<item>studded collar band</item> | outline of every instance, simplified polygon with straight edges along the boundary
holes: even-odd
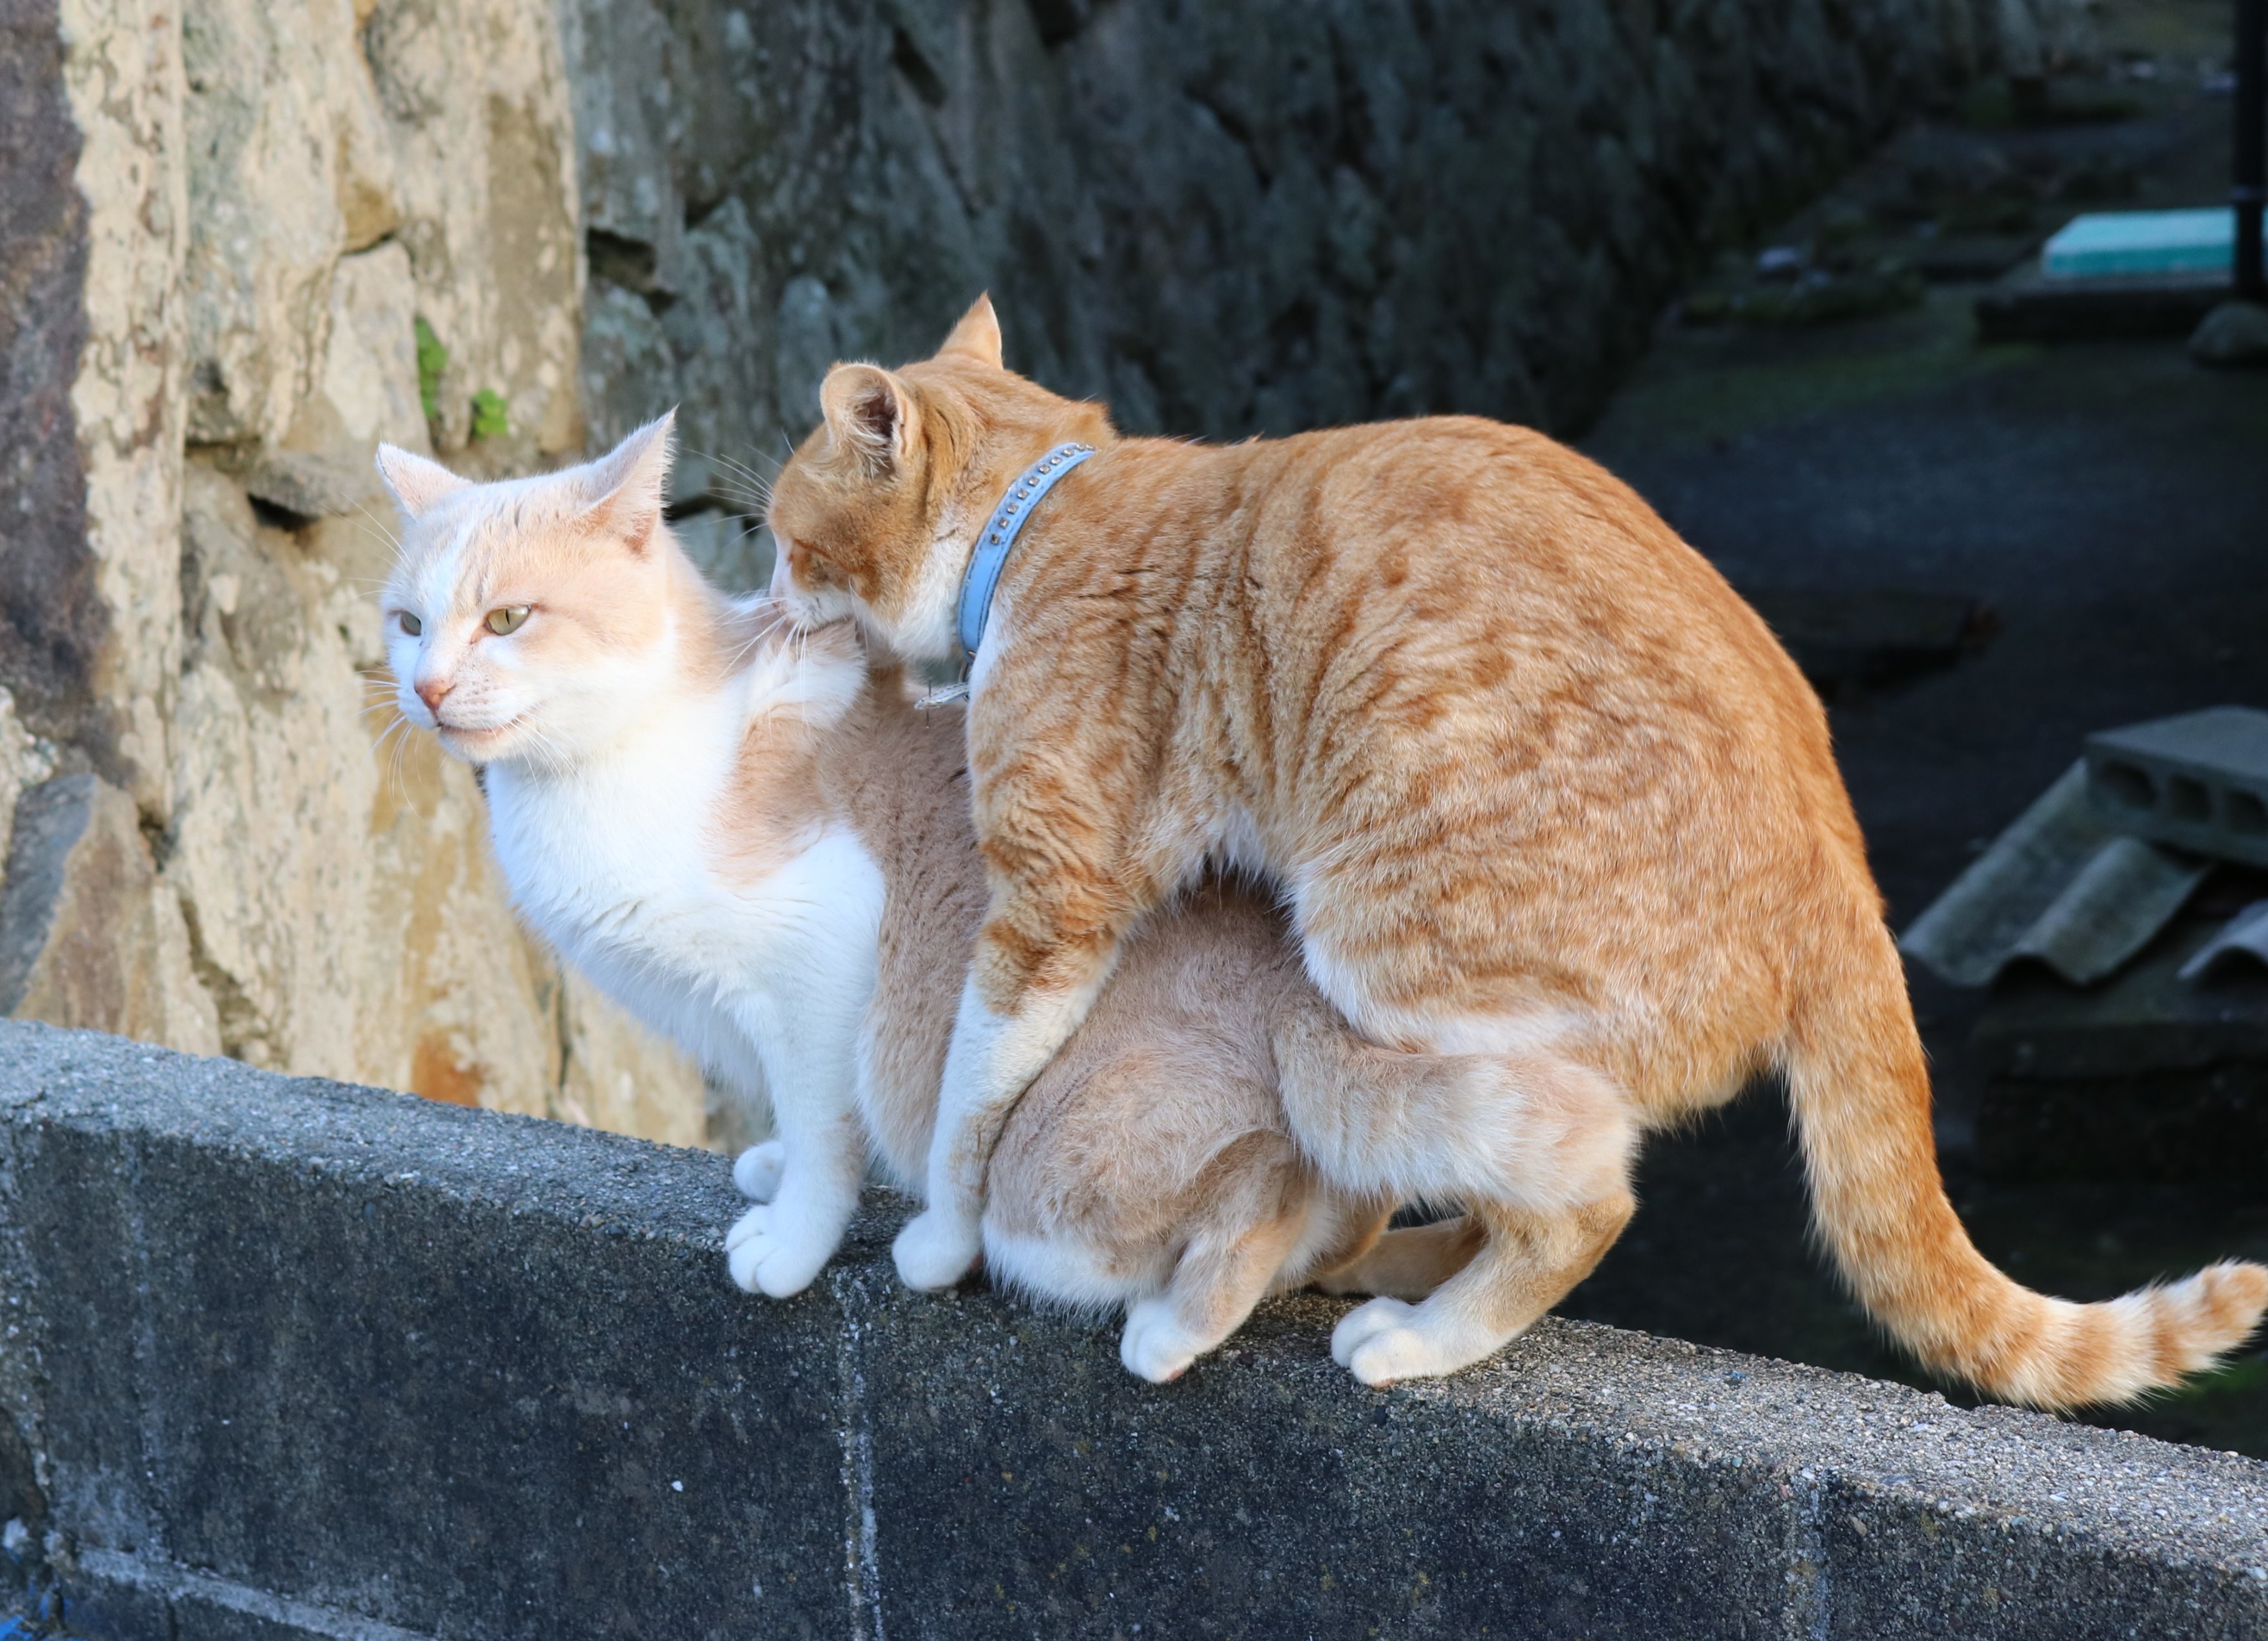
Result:
[[[1096,453],[1094,447],[1076,443],[1057,445],[1025,471],[1007,490],[984,527],[965,574],[958,606],[958,635],[965,654],[973,661],[983,635],[998,578],[1020,530],[1041,499],[1065,473]]]

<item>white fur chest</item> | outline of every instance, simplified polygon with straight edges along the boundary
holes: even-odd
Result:
[[[716,823],[748,722],[745,700],[725,697],[681,703],[612,754],[560,774],[519,765],[492,767],[487,780],[492,839],[516,907],[537,931],[625,1007],[719,1074],[747,1084],[755,1058],[776,1085],[798,1045],[824,1056],[848,1056],[872,990],[883,883],[877,867],[849,829],[819,816],[799,844],[753,878],[720,872]]]

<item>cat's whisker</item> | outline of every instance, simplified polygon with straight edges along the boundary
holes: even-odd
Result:
[[[758,595],[742,604],[743,610],[751,617],[751,623],[747,635],[733,651],[727,663],[728,669],[736,669],[741,661],[783,629],[786,617],[781,601],[766,595]]]
[[[376,533],[393,544],[400,546],[399,537],[382,516],[372,511],[367,503],[357,503],[355,514],[369,523]]]
[[[766,487],[777,475],[779,468],[777,464],[770,474],[765,474],[733,458],[718,453],[707,458],[751,482]]]
[[[532,736],[546,755],[546,759],[552,774],[565,774],[572,769],[572,760],[564,747],[559,744],[554,736],[540,725],[533,723],[522,724],[523,732]]]
[[[755,651],[761,639],[761,633],[753,632],[740,639],[725,659],[725,667],[727,672],[737,672],[743,662]]]
[[[767,453],[750,446],[747,453],[751,460],[771,463],[771,475],[775,477],[784,466],[785,462],[770,458]]]
[[[381,792],[400,798],[406,798],[406,788],[399,777],[400,764],[415,727],[407,717],[397,710],[394,718],[387,725],[372,745],[373,758],[379,763],[379,784]]]
[[[395,795],[406,797],[406,784],[402,776],[403,765],[416,732],[416,726],[406,717],[399,717],[390,728],[389,736],[381,741],[387,751],[387,779],[388,787]]]
[[[395,741],[388,774],[389,786],[401,802],[410,802],[406,767],[410,749],[414,743],[414,736],[406,732]]]
[[[721,468],[734,482],[755,490],[769,494],[777,480],[777,473],[766,475],[736,462],[720,459]]]
[[[752,511],[760,512],[769,507],[777,468],[770,475],[764,474],[741,461],[721,453],[700,453],[705,460],[731,475],[737,483],[712,484],[712,492]]]
[[[403,550],[400,538],[365,504],[357,504],[356,513],[350,516],[364,534],[379,541],[387,547],[398,559]]]

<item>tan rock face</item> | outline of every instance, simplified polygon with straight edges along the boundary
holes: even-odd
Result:
[[[350,0],[186,0],[184,38],[192,223],[185,273],[195,371],[188,432],[200,444],[280,442],[316,374],[327,334],[332,269],[350,241],[350,207],[359,227],[400,217],[392,197],[392,144],[357,40]]]
[[[4,894],[0,894],[0,1008],[16,1016],[102,1030],[208,1055],[223,1048],[213,1002],[191,973],[190,946],[179,906],[151,869],[133,800],[92,773],[55,777],[26,794],[17,806]]]
[[[687,1144],[706,1137],[699,1073],[571,978],[519,931],[491,862],[474,775],[395,726],[372,592],[389,566],[393,515],[370,466],[379,439],[431,450],[483,474],[521,470],[580,446],[576,379],[582,282],[571,131],[556,26],[540,0],[63,0],[61,56],[85,206],[85,338],[70,391],[84,474],[98,655],[77,683],[96,703],[86,737],[52,747],[30,732],[0,689],[0,1010],[301,1072],[391,1085],[446,1100],[597,1122]]]
[[[423,453],[430,449],[426,420],[421,408],[416,331],[417,293],[409,253],[399,242],[391,241],[340,259],[332,274],[329,301],[328,347],[313,394],[300,417],[310,446],[340,448],[357,455],[380,440]]]
[[[468,452],[484,470],[499,472],[580,445],[573,380],[581,293],[571,131],[557,37],[546,5],[519,0],[189,0],[184,24],[191,217],[185,273],[193,378],[188,433],[193,444],[322,449],[346,433],[368,443],[369,417],[333,419],[341,383],[332,356],[341,324],[368,332],[403,305],[402,270],[412,318],[423,318],[448,358],[435,384],[436,430],[444,450],[460,452],[474,440],[475,394],[495,394],[505,424]],[[366,334],[350,342],[353,352],[409,346]]]
[[[490,473],[580,450],[582,430],[575,384],[582,281],[572,127],[557,29],[546,0],[377,0],[361,33],[393,136],[402,216],[397,236],[410,255],[419,311],[449,356],[437,386],[438,445]],[[487,391],[503,400],[507,430],[473,440],[475,396]]]
[[[180,11],[171,0],[61,0],[57,18],[65,47],[63,77],[82,144],[75,178],[86,205],[85,336],[70,394],[85,482],[86,529],[97,594],[107,629],[87,681],[97,702],[97,756],[144,810],[162,815],[167,804],[168,725],[179,657],[175,555],[187,379],[183,268],[190,218]]]

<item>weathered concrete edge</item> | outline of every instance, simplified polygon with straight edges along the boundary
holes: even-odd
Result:
[[[1887,1593],[1920,1621],[1955,1586],[2088,1588],[2107,1620],[2181,1615],[2190,1633],[2244,1635],[2268,1629],[2268,1466],[1997,1409],[1967,1412],[1907,1388],[1594,1327],[1550,1321],[1483,1371],[1381,1394],[1353,1387],[1322,1357],[1322,1328],[1337,1306],[1303,1298],[1272,1306],[1229,1357],[1160,1393],[1128,1382],[1102,1393],[1152,1410],[1194,1395],[1232,1411],[1241,1395],[1291,1392],[1358,1437],[1357,1420],[1454,1447],[1499,1445],[1509,1466],[1538,1451],[1573,1455],[1584,1472],[1634,1495],[1683,1474],[1701,1491],[1731,1474],[1765,1483],[1787,1502],[1788,1620],[1811,1633],[1891,1633],[1879,1608]],[[730,1199],[720,1159],[549,1124],[446,1107],[374,1090],[281,1078],[100,1036],[0,1024],[0,1135],[31,1123],[278,1163],[310,1174],[357,1179],[469,1210],[504,1239],[528,1215],[584,1235],[666,1241],[716,1256]],[[856,1234],[828,1289],[840,1307],[845,1384],[896,1371],[891,1338],[946,1328],[977,1358],[1034,1373],[1024,1396],[1044,1401],[1062,1353],[1016,1356],[1017,1334],[1082,1345],[1079,1330],[976,1291],[944,1302],[901,1294],[887,1277],[886,1204]],[[77,1554],[78,1577],[180,1610],[190,1603],[242,1615],[261,1636],[397,1641],[416,1632],[209,1572],[91,1547]],[[919,1448],[893,1451],[886,1431],[851,1409],[842,1430],[846,1482],[869,1497],[928,1461]],[[886,1534],[879,1563],[871,1523],[832,1571],[853,1604],[894,1604]],[[2066,1633],[2110,1633],[2070,1611]],[[1085,1354],[1109,1358],[1108,1336],[1095,1336]],[[1864,1608],[1872,1629],[1848,1631]]]
[[[76,1570],[81,1578],[107,1586],[114,1603],[127,1595],[143,1597],[153,1610],[179,1614],[184,1608],[209,1613],[221,1620],[250,1621],[259,1634],[319,1641],[431,1641],[429,1637],[364,1616],[301,1601],[296,1601],[151,1557],[99,1549],[78,1551]],[[176,1618],[161,1634],[183,1627]]]

